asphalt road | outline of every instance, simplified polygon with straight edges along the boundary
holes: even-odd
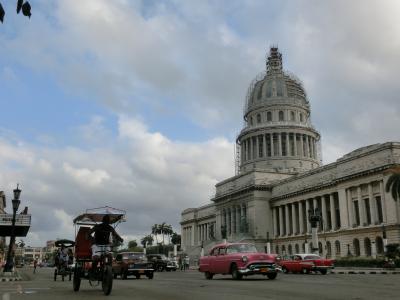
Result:
[[[153,280],[143,278],[138,280],[131,278],[127,280],[116,279],[110,296],[104,296],[101,290],[101,286],[91,287],[87,280],[83,280],[80,291],[74,292],[72,288],[72,281],[54,281],[52,276],[53,270],[49,268],[38,269],[37,274],[32,274],[32,269],[23,270],[32,280],[0,283],[0,290],[1,300],[26,299],[30,300],[77,299],[98,299],[102,297],[112,299],[132,299],[195,300],[200,299],[204,300],[213,299],[223,300],[272,299],[352,299],[356,300],[367,299],[397,299],[400,295],[400,275],[374,275],[368,274],[360,275],[338,274],[319,275],[315,274],[306,275],[296,274],[279,274],[276,280],[270,280],[262,276],[251,276],[239,281],[232,280],[230,276],[215,276],[213,280],[206,280],[202,274],[194,270],[156,273]]]

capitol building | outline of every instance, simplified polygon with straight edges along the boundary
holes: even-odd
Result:
[[[206,253],[212,246],[225,240],[229,242],[245,241],[254,243],[259,250],[282,254],[303,253],[315,248],[324,257],[336,258],[350,256],[368,257],[383,254],[386,243],[400,243],[400,201],[395,202],[390,193],[385,193],[385,184],[390,175],[387,170],[400,163],[400,143],[396,142],[369,145],[355,150],[326,165],[322,165],[320,140],[321,134],[311,123],[311,106],[303,85],[297,77],[283,69],[282,56],[277,47],[272,47],[266,59],[266,71],[257,76],[250,85],[245,102],[244,115],[245,125],[236,139],[237,157],[237,171],[235,175],[216,184],[215,195],[207,205],[195,208],[186,208],[181,215],[182,249],[193,258],[199,257],[203,247]],[[322,213],[318,228],[318,245],[312,245],[309,211],[317,209]]]

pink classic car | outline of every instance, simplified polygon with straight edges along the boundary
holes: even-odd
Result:
[[[300,273],[307,274],[311,272],[319,272],[324,275],[330,270],[334,268],[334,260],[330,259],[325,259],[315,254],[295,254],[295,255],[281,259],[279,262],[283,272],[286,273],[292,272],[293,273]]]
[[[231,274],[233,278],[238,280],[247,275],[260,274],[265,275],[270,279],[275,279],[280,268],[276,263],[276,255],[259,252],[253,244],[243,243],[227,243],[214,246],[210,251],[209,255],[201,257],[199,263],[199,271],[204,272],[206,279],[212,279],[214,274]]]

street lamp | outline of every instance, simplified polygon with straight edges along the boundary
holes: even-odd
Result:
[[[313,249],[311,249],[313,253],[317,252],[318,254],[319,250],[319,247],[317,231],[318,224],[321,222],[322,218],[322,214],[318,207],[317,208],[308,210],[308,217],[310,224],[311,222],[312,236],[312,243]]]
[[[17,188],[13,190],[14,195],[14,199],[12,201],[13,214],[12,221],[11,233],[8,252],[7,255],[7,259],[6,263],[4,267],[4,272],[11,272],[13,267],[13,248],[15,241],[15,231],[16,213],[19,207],[20,203],[19,196],[20,198],[21,191],[18,187],[20,186],[17,183]]]

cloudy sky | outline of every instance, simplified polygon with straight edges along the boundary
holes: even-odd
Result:
[[[396,1],[165,1],[94,0],[70,1],[31,0],[32,10],[31,20],[15,13],[15,0],[0,0],[6,12],[4,23],[0,25],[0,102],[2,110],[0,121],[0,189],[5,191],[8,205],[6,210],[10,211],[13,188],[19,183],[22,189],[21,207],[28,206],[32,217],[32,227],[25,241],[31,246],[41,246],[49,239],[74,237],[72,218],[87,208],[110,206],[127,210],[127,222],[120,225],[119,230],[126,240],[139,239],[149,233],[153,223],[167,222],[179,233],[180,214],[183,209],[207,204],[215,191],[214,186],[217,182],[234,175],[234,141],[243,124],[242,111],[247,88],[252,79],[265,68],[265,57],[270,45],[278,45],[283,55],[284,68],[296,74],[304,83],[312,108],[312,122],[322,135],[323,160],[326,164],[357,148],[374,143],[399,140],[400,88],[398,77],[400,66],[400,3]]]

